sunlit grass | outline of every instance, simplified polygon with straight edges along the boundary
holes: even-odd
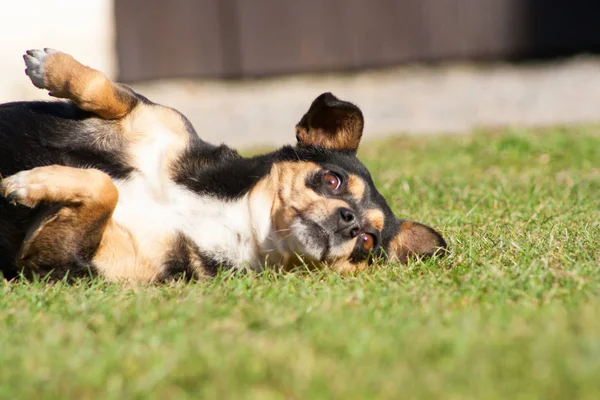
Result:
[[[401,137],[362,146],[361,156],[397,214],[432,225],[443,232],[453,252],[446,259],[380,267],[349,278],[329,273],[227,275],[206,282],[128,289],[101,282],[75,284],[15,283],[0,285],[0,398],[87,398],[110,399],[139,398],[296,398],[301,399],[324,398],[600,398],[600,128],[579,127],[538,131],[500,131],[453,137]]]

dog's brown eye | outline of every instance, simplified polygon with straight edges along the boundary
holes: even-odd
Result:
[[[375,240],[373,236],[373,235],[366,233],[362,233],[359,237],[359,239],[363,248],[363,249],[368,251],[372,249],[374,246]]]
[[[323,179],[324,181],[331,189],[336,190],[340,187],[342,182],[340,178],[332,172],[328,172],[324,174]]]

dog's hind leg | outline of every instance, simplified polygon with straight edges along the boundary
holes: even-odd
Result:
[[[112,221],[112,215],[118,200],[118,191],[109,176],[98,170],[92,169],[83,169],[54,165],[20,172],[5,179],[0,182],[0,193],[10,202],[28,207],[38,207],[42,211],[38,219],[29,226],[16,262],[17,268],[28,274],[43,275],[50,274],[55,278],[83,276],[93,272],[93,260],[107,239],[119,245],[123,261],[128,262],[127,258],[133,259],[135,251],[131,240],[125,232]],[[115,242],[115,235],[120,237]]]
[[[52,96],[69,99],[76,103],[81,109],[91,112],[105,119],[116,119],[124,117],[135,107],[139,100],[134,91],[124,85],[114,83],[105,75],[99,71],[81,64],[70,55],[62,52],[50,49],[30,50],[23,56],[27,67],[25,71],[35,86],[49,91]]]

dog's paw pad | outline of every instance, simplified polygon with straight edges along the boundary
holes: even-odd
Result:
[[[45,88],[44,79],[44,75],[45,73],[44,68],[45,60],[50,54],[58,52],[57,50],[46,48],[42,50],[28,50],[23,56],[26,66],[25,72],[28,76],[34,85],[39,88]]]
[[[9,203],[23,205],[31,208],[36,207],[40,200],[34,193],[39,193],[42,188],[43,184],[34,182],[31,182],[32,171],[22,171],[0,181],[0,195],[4,196]]]

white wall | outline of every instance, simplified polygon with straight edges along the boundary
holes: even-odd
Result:
[[[101,70],[114,78],[117,70],[116,59],[113,8],[113,0],[0,0],[0,102],[40,98],[45,99],[49,97],[43,91],[35,88],[29,81],[24,73],[24,65],[22,55],[26,49],[49,47],[59,49],[72,54],[80,61]]]

